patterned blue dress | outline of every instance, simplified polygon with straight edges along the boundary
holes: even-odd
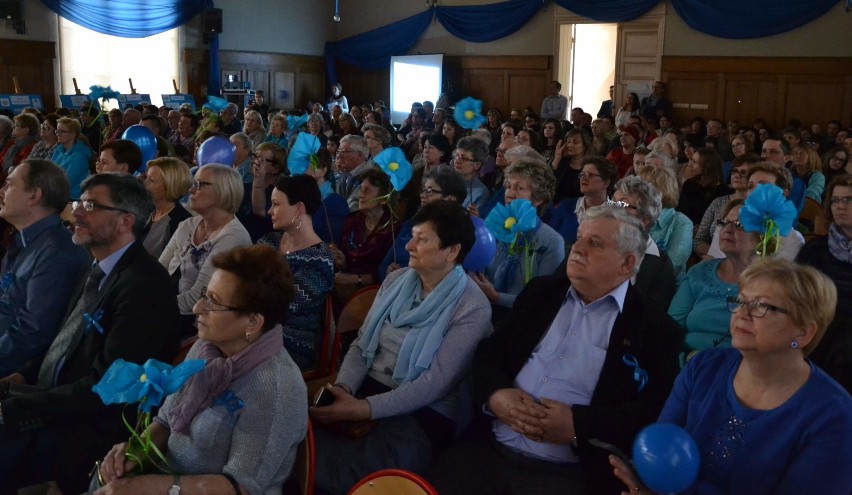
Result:
[[[319,243],[307,248],[281,256],[290,266],[294,279],[295,297],[281,323],[283,328],[284,346],[301,370],[307,370],[316,365],[323,332],[323,309],[327,295],[331,292],[334,280],[332,255],[325,243]],[[284,232],[271,232],[259,239],[257,243],[271,246],[278,250]]]

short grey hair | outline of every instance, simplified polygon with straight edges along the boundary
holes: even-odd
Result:
[[[373,124],[365,124],[362,129],[362,131],[364,134],[368,131],[373,132],[377,138],[381,141],[383,147],[388,147],[391,140],[391,136],[387,129],[379,125]]]
[[[229,166],[222,164],[207,164],[198,169],[196,176],[203,170],[207,170],[211,172],[211,187],[217,199],[217,206],[228,213],[233,214],[237,212],[243,199],[245,192],[243,182],[237,170]]]
[[[480,139],[484,141],[488,147],[490,146],[491,140],[491,135],[489,131],[485,129],[477,129],[472,132],[472,136]]]
[[[253,143],[251,139],[248,135],[243,132],[239,132],[230,136],[229,140],[233,143],[239,142],[242,147],[251,151],[253,147]]]
[[[488,157],[488,146],[482,139],[471,136],[466,137],[462,137],[456,144],[456,149],[467,151],[473,154],[473,161],[480,163],[480,167],[484,164]]]
[[[343,137],[340,141],[341,145],[345,143],[350,143],[350,149],[355,152],[360,154],[363,158],[367,157],[369,153],[366,140],[361,136],[350,134]]]
[[[317,114],[311,114],[308,116],[307,123],[310,123],[314,121],[315,121],[319,123],[323,126],[324,122],[321,116]],[[286,118],[285,121],[286,123]]]
[[[616,238],[618,252],[623,255],[631,253],[635,256],[636,260],[631,276],[635,276],[638,272],[645,255],[648,239],[648,235],[639,219],[629,214],[621,207],[603,205],[586,210],[579,222],[603,219],[612,219],[617,221],[618,227],[615,238]]]
[[[536,161],[547,164],[543,156],[528,145],[518,145],[506,150],[504,155],[506,160],[510,165],[520,160],[529,161]]]
[[[660,214],[662,206],[662,196],[660,192],[649,183],[636,176],[627,176],[620,180],[615,185],[615,190],[627,194],[633,195],[637,197],[640,204],[636,205],[638,213],[644,224],[648,225],[647,231],[657,220]]]
[[[231,115],[235,115],[235,116],[239,113],[239,109],[237,105],[235,103],[231,102],[229,103],[228,103],[224,109],[228,111]]]
[[[154,204],[148,192],[139,180],[130,174],[116,173],[103,173],[90,176],[81,183],[81,191],[85,192],[97,186],[103,186],[108,189],[110,198],[117,210],[125,211],[134,217],[134,223],[132,227],[133,233],[136,239],[141,238],[144,233],[146,224],[154,208]]]

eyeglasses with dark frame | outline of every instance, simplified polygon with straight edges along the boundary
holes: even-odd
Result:
[[[90,213],[97,209],[107,211],[117,211],[128,214],[130,213],[128,210],[116,207],[105,205],[100,204],[94,201],[88,200],[83,200],[81,201],[70,201],[69,204],[71,204],[72,212],[82,208],[85,212]]]
[[[202,306],[206,312],[217,312],[240,311],[250,311],[246,309],[232,306],[230,306],[218,303],[211,299],[208,294],[206,288],[202,293],[200,302],[202,303]]]
[[[596,177],[600,178],[603,177],[599,174],[596,174],[588,172],[581,172],[578,174],[578,178],[582,180],[583,179],[589,178],[590,179]]]
[[[852,203],[852,196],[838,197],[834,196],[829,199],[829,203],[833,206],[839,205],[841,204],[845,206],[850,206]]]
[[[423,195],[430,197],[434,194],[439,194],[444,197],[444,192],[441,190],[435,189],[431,187],[425,187],[420,189],[420,194]]]
[[[742,223],[738,220],[717,219],[715,223],[720,229],[725,227],[729,225],[733,225],[735,229],[740,231],[744,231],[744,227]]]
[[[783,308],[759,300],[745,301],[733,296],[729,296],[726,301],[728,310],[732,313],[735,313],[745,306],[748,315],[757,318],[762,318],[770,311],[785,314],[789,314],[789,311]]]

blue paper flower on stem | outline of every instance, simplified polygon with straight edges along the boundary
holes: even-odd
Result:
[[[99,382],[93,387],[93,391],[99,395],[105,404],[125,403],[130,404],[138,402],[140,411],[150,413],[151,409],[160,405],[166,396],[176,392],[188,378],[202,369],[205,364],[205,360],[188,360],[175,367],[166,364],[150,358],[143,366],[117,358],[109,368]]]
[[[498,203],[485,219],[486,226],[491,232],[497,240],[506,244],[513,244],[516,240],[518,235],[527,232],[534,230],[538,224],[538,218],[536,210],[528,200],[524,199],[516,199],[508,205],[502,205]]]
[[[486,117],[481,114],[482,110],[482,101],[467,97],[456,103],[454,114],[454,118],[461,127],[467,129],[478,129],[487,121]]]
[[[380,167],[390,178],[394,190],[401,191],[411,179],[413,175],[413,170],[411,165],[400,148],[396,147],[391,147],[386,149],[374,157],[374,163]]]
[[[304,174],[309,165],[313,165],[313,160],[316,160],[316,153],[322,145],[317,137],[308,133],[302,132],[298,136],[291,149],[288,156],[287,161],[288,168],[291,174]]]
[[[98,85],[94,85],[89,88],[90,90],[88,97],[91,101],[103,100],[105,102],[106,100],[115,99],[117,102],[120,95],[120,93],[114,90],[109,86],[104,87]]]
[[[307,123],[307,121],[309,116],[310,115],[306,114],[301,116],[295,116],[289,115],[286,119],[288,125],[288,129],[293,130],[297,130]]]
[[[788,235],[798,216],[797,208],[785,197],[781,188],[772,184],[759,184],[749,195],[739,213],[740,220],[746,232],[758,232],[761,236],[761,243],[757,246],[758,254],[765,256],[773,254],[780,248],[780,237]]]
[[[203,108],[207,108],[217,114],[223,110],[228,104],[228,101],[222,98],[215,96],[208,96],[208,101],[203,106]]]

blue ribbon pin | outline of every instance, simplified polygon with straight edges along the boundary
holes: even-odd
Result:
[[[639,365],[638,359],[633,354],[625,353],[622,359],[627,366],[633,368],[633,378],[638,384],[638,390],[640,393],[648,381],[648,374],[646,370],[642,369]]]
[[[101,335],[104,335],[104,328],[98,323],[102,318],[104,313],[104,309],[99,309],[92,315],[85,313],[83,314],[83,318],[86,323],[85,332],[88,333],[93,326]]]
[[[0,290],[6,291],[12,284],[14,278],[12,273],[10,272],[5,273],[0,281]]]
[[[237,396],[233,391],[229,389],[224,392],[214,403],[215,406],[225,406],[233,422],[234,420],[234,416],[236,412],[244,407],[244,401]]]

